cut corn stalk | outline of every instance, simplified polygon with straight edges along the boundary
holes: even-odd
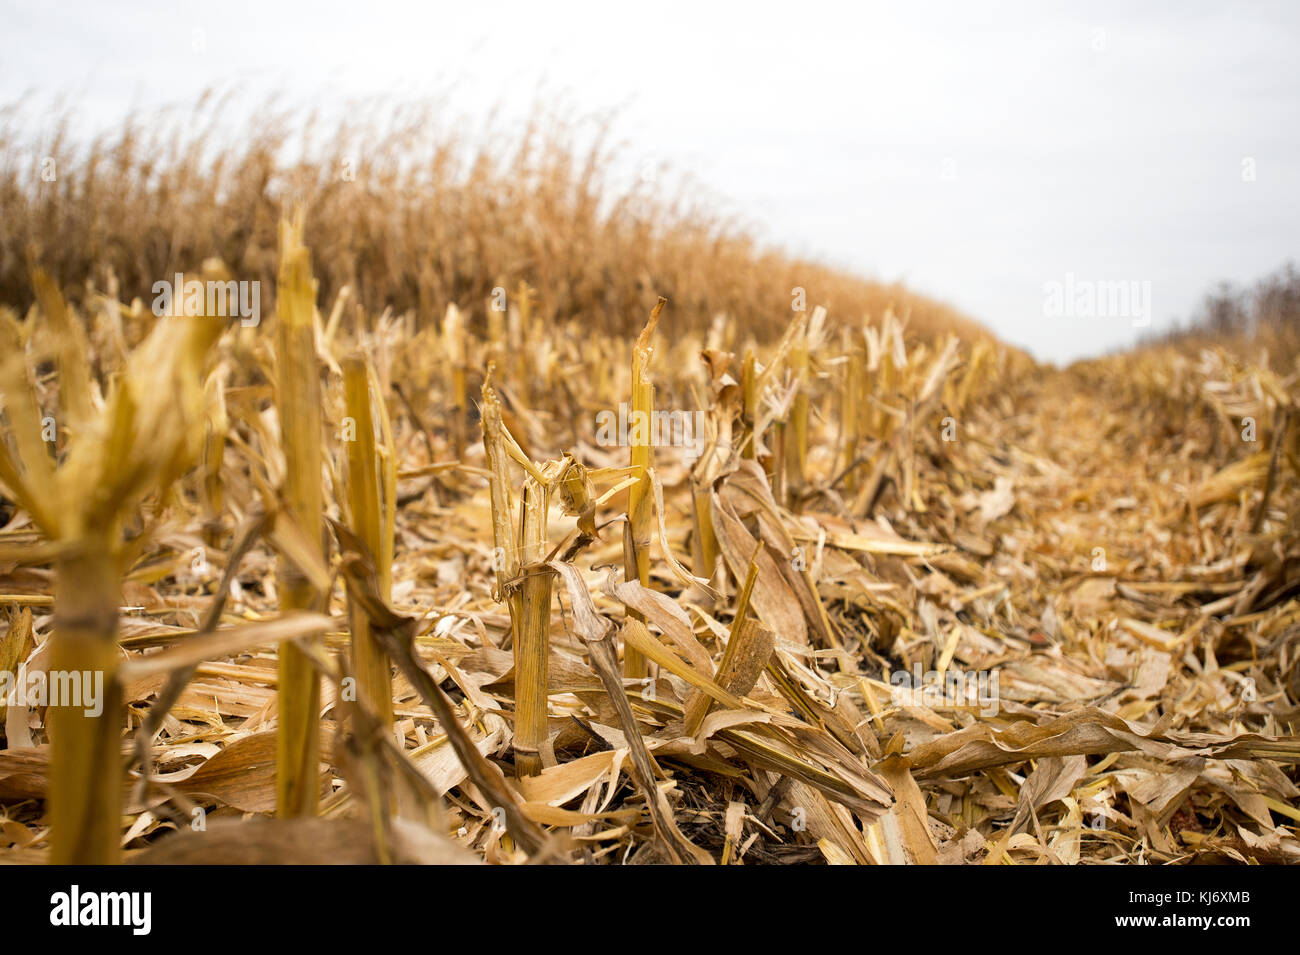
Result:
[[[633,348],[631,379],[632,398],[629,419],[634,422],[630,430],[630,464],[637,481],[629,491],[627,520],[624,531],[624,553],[625,579],[638,581],[642,586],[649,586],[649,553],[652,537],[652,492],[648,469],[653,465],[654,391],[648,368],[653,352],[652,338],[666,300],[660,296]],[[648,673],[645,659],[634,649],[624,647],[624,675],[631,679],[645,679]],[[638,620],[637,613],[632,611],[633,618]]]
[[[547,476],[527,460],[502,421],[500,401],[491,383],[491,365],[482,387],[482,423],[485,453],[488,463],[494,546],[494,564],[499,598],[507,601],[513,636],[516,693],[514,749],[517,773],[521,776],[537,775],[542,769],[548,733],[547,718],[549,629],[553,571],[545,565],[548,558],[548,516],[550,484]],[[506,462],[512,458],[529,472],[525,480],[518,531],[511,520],[512,504],[511,484]]]
[[[125,714],[118,672],[117,617],[121,602],[121,562],[127,550],[121,538],[123,520],[145,495],[162,491],[198,460],[204,447],[205,397],[202,375],[208,352],[224,326],[202,315],[163,319],[132,355],[101,410],[94,394],[86,337],[52,281],[39,270],[33,276],[42,308],[52,324],[59,361],[60,394],[72,423],[67,453],[56,472],[35,427],[37,402],[18,346],[0,358],[0,409],[15,426],[16,452],[0,437],[0,478],[57,547],[51,671],[68,676],[62,685],[72,698],[52,701],[48,711],[51,745],[50,778],[51,862],[104,865],[120,859],[123,765],[120,739]],[[14,347],[23,340],[23,329],[6,316],[0,316],[0,331]],[[155,400],[165,393],[171,402]]]
[[[281,252],[277,309],[278,406],[285,463],[283,498],[313,557],[323,559],[322,430],[320,379],[316,355],[314,311],[315,291],[309,251],[303,246],[301,215],[295,222],[281,222]],[[293,643],[280,647],[277,695],[277,812],[284,817],[315,815],[320,794],[319,745],[320,678],[308,655]],[[279,575],[283,608],[317,611],[323,607],[324,596],[294,563],[282,560]]]
[[[385,538],[387,523],[382,519],[379,480],[379,457],[375,435],[370,386],[372,376],[364,356],[351,356],[343,362],[346,407],[355,433],[347,443],[349,519],[353,530],[376,561],[380,596],[385,601],[391,601],[391,562],[387,559],[392,545]],[[387,726],[393,721],[391,666],[386,653],[371,631],[370,622],[363,609],[354,605],[351,610],[353,669],[357,683],[358,699]]]

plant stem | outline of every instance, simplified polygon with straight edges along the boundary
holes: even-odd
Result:
[[[52,747],[50,804],[52,864],[106,865],[120,860],[122,775],[121,736],[124,714],[122,692],[116,678],[118,651],[116,643],[117,613],[122,600],[117,567],[102,540],[87,537],[84,544],[75,548],[58,562],[51,671],[79,674],[83,698],[49,706],[48,717]],[[96,715],[86,715],[90,699],[88,687],[102,686],[102,707]]]
[[[323,556],[321,464],[321,396],[315,344],[314,313],[315,292],[309,251],[301,245],[301,219],[293,225],[281,224],[281,258],[278,291],[278,383],[280,426],[286,466],[284,497],[295,518],[303,524],[308,542]],[[315,814],[319,797],[319,741],[320,679],[308,656],[291,643],[285,643],[279,650],[277,762],[277,812],[282,818]],[[325,596],[296,568],[282,560],[279,570],[282,608],[321,610]]]
[[[630,452],[630,464],[638,481],[629,489],[628,514],[624,537],[625,579],[638,581],[642,586],[649,586],[649,551],[652,533],[652,485],[647,472],[653,463],[654,389],[648,374],[648,366],[653,351],[651,339],[666,301],[660,296],[634,346],[632,364],[632,396]],[[631,679],[644,679],[648,674],[647,662],[640,653],[629,647],[624,647],[624,675]],[[642,619],[635,611],[630,611],[632,617]],[[635,426],[638,418],[644,427]]]
[[[391,594],[391,567],[384,558],[385,551],[381,518],[376,444],[370,390],[370,376],[366,360],[358,354],[343,361],[346,410],[356,429],[354,440],[347,442],[348,476],[348,500],[352,529],[365,544],[376,564],[381,596],[387,602]],[[352,605],[351,612],[353,668],[358,682],[358,700],[388,727],[393,721],[392,682],[390,660],[372,633],[369,618],[362,608]]]

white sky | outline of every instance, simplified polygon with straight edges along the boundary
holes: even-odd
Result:
[[[84,120],[106,125],[131,108],[190,102],[205,88],[239,83],[256,99],[275,91],[322,104],[389,91],[400,98],[452,88],[455,107],[525,116],[541,90],[556,91],[574,113],[617,111],[616,132],[635,160],[664,161],[700,182],[772,244],[877,278],[896,279],[953,304],[1039,357],[1061,361],[1132,342],[1140,330],[1127,318],[1057,318],[1044,315],[1045,282],[1150,281],[1153,329],[1189,313],[1209,286],[1223,279],[1247,282],[1300,255],[1300,4],[1094,3],[1076,5],[949,3],[646,3],[324,2],[120,3],[0,0],[0,104],[62,94]],[[1256,181],[1242,181],[1244,158],[1254,159]]]

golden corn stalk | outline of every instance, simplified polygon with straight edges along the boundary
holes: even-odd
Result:
[[[784,468],[781,484],[787,504],[792,504],[802,493],[807,461],[809,402],[809,368],[810,358],[807,333],[803,332],[797,337],[790,355],[790,366],[794,379],[796,390],[788,422],[784,422],[781,431],[785,453],[783,462]]]
[[[465,412],[467,407],[466,362],[466,333],[464,316],[453,302],[448,305],[443,322],[443,340],[448,378],[447,388],[451,398],[449,416],[454,445],[454,453],[457,458],[463,457],[465,438]]]
[[[551,477],[527,458],[502,421],[500,400],[491,384],[491,366],[482,387],[482,426],[489,476],[494,548],[493,560],[499,598],[507,601],[512,626],[516,692],[514,749],[516,769],[520,776],[539,774],[543,764],[543,750],[548,738],[547,713],[549,633],[553,572],[545,563],[548,556],[548,517]],[[525,471],[519,526],[512,521],[513,493],[506,460],[513,458]]]
[[[348,424],[356,431],[349,433],[346,443],[348,471],[348,510],[352,530],[365,545],[376,562],[380,597],[386,601],[391,600],[391,532],[382,512],[379,458],[371,396],[371,371],[364,355],[352,355],[342,363]],[[392,725],[393,712],[391,665],[387,653],[372,632],[369,617],[354,602],[350,609],[352,632],[352,658],[359,700],[386,725]]]
[[[56,468],[41,437],[41,414],[24,356],[31,329],[0,312],[0,409],[12,429],[13,443],[0,438],[0,478],[49,540],[58,542],[51,670],[76,676],[84,694],[92,682],[104,689],[99,708],[66,701],[48,710],[51,745],[51,862],[66,864],[108,864],[120,856],[123,771],[120,740],[124,719],[122,692],[118,678],[117,620],[120,604],[124,520],[145,496],[162,492],[198,460],[204,446],[206,398],[203,377],[208,352],[225,325],[202,315],[163,317],[121,370],[102,402],[90,369],[88,344],[79,322],[47,275],[37,269],[34,279],[43,318],[53,337],[58,363],[60,408],[55,417],[68,434],[66,453]]]
[[[277,292],[277,398],[285,468],[282,493],[284,504],[303,532],[303,540],[317,560],[323,560],[322,421],[320,376],[317,359],[315,321],[315,284],[312,276],[310,252],[302,244],[302,217],[280,223],[280,265]],[[277,813],[283,817],[315,815],[320,794],[319,745],[320,678],[309,657],[292,642],[280,647],[277,698]],[[279,570],[281,602],[285,610],[321,610],[325,596],[293,562],[282,559]]]
[[[744,359],[741,384],[742,396],[742,413],[741,418],[743,429],[741,447],[742,456],[748,459],[756,459],[757,453],[754,425],[758,417],[759,394],[757,385],[758,375],[755,356],[752,350],[748,350]]]
[[[629,490],[627,520],[624,531],[624,559],[626,580],[637,580],[643,586],[649,585],[652,512],[651,483],[647,470],[653,465],[654,385],[649,376],[649,365],[653,352],[652,338],[667,300],[660,296],[634,346],[631,369],[631,404],[629,420],[635,422],[639,420],[644,426],[630,428],[630,465],[636,481]],[[624,675],[630,679],[645,679],[648,671],[644,657],[632,647],[624,647]],[[632,611],[633,619],[638,619],[638,611]]]

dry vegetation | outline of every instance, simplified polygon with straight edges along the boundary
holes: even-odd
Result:
[[[576,158],[562,129],[469,155],[453,140],[426,141],[427,116],[397,113],[389,124],[342,131],[312,158],[285,162],[289,126],[267,121],[261,141],[222,152],[201,138],[125,136],[77,151],[61,139],[31,147],[11,122],[0,155],[0,671],[103,671],[104,712],[17,702],[0,708],[0,861],[955,863],[1298,861],[1295,722],[1300,691],[1300,444],[1292,417],[1300,389],[1295,342],[1281,324],[1238,346],[1167,343],[1061,370],[1042,367],[934,302],[756,250],[744,233],[680,204],[608,192],[599,150]],[[262,281],[263,322],[152,314],[151,286],[183,269],[189,278]],[[601,440],[598,419],[627,411],[699,413],[698,456],[631,431],[621,445]],[[356,142],[367,143],[353,179],[338,174]],[[40,181],[40,156],[62,155],[55,182]],[[792,288],[806,289],[807,310],[792,311]],[[928,673],[913,693],[898,680]]]
[[[268,107],[252,131],[240,124],[233,138],[223,99],[213,96],[167,120],[134,121],[122,130],[81,144],[66,123],[39,137],[27,115],[14,107],[0,113],[0,302],[22,309],[33,300],[28,257],[31,249],[78,304],[96,292],[148,301],[153,283],[179,269],[194,269],[216,257],[236,276],[272,287],[278,271],[277,230],[284,209],[304,203],[320,302],[333,302],[343,286],[372,311],[414,312],[421,324],[440,318],[449,303],[457,303],[478,323],[491,289],[527,280],[537,291],[536,314],[545,323],[570,320],[614,334],[636,334],[659,295],[669,298],[678,327],[701,324],[723,312],[756,334],[769,339],[784,330],[794,285],[836,314],[879,316],[888,305],[907,310],[916,332],[980,329],[952,310],[894,286],[886,287],[758,248],[743,225],[714,215],[714,199],[686,188],[668,199],[652,180],[620,189],[612,160],[619,154],[600,124],[543,119],[517,135],[491,129],[468,137],[433,106],[356,104],[347,123],[328,136]],[[54,159],[54,182],[40,179],[46,157]],[[673,182],[670,170],[649,170],[656,180]]]

